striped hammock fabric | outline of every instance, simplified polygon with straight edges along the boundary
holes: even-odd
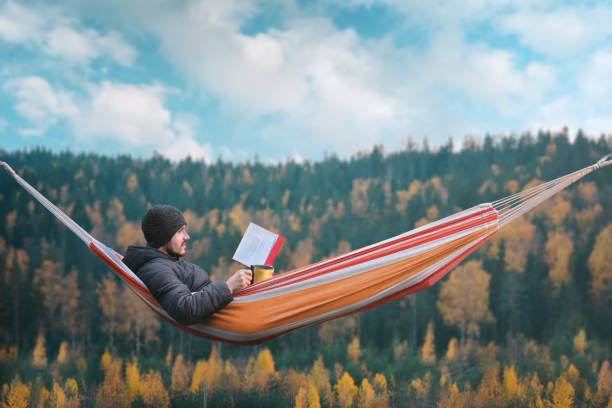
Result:
[[[94,238],[17,174],[7,163],[0,162],[1,166],[10,173],[17,182],[79,237],[99,257],[155,312],[165,320],[190,333],[210,339],[236,344],[257,344],[294,330],[372,308],[432,286],[478,247],[509,222],[596,169],[612,164],[612,155],[608,155],[596,163],[583,169],[497,201],[479,205],[381,242],[317,263],[277,275],[253,285],[234,295],[233,302],[201,323],[189,326],[181,325],[171,318],[153,297],[143,283],[122,261],[122,256]]]

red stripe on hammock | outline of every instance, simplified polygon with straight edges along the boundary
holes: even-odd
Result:
[[[356,265],[401,251],[436,240],[442,237],[450,235],[497,219],[497,214],[495,213],[479,219],[471,221],[467,223],[412,241],[379,252],[332,268],[317,273],[313,273],[281,284],[276,284],[276,282],[271,282],[266,285],[260,286],[248,292],[247,295],[265,292],[268,290],[280,288],[284,287],[342,269],[348,267]],[[272,284],[274,284],[274,288],[268,289]],[[244,296],[242,291],[238,296]]]
[[[302,276],[315,270],[320,269],[346,261],[401,242],[414,239],[418,237],[454,224],[460,223],[471,218],[477,217],[490,212],[495,214],[494,219],[497,219],[497,213],[493,207],[488,208],[477,212],[439,225],[419,232],[414,234],[403,237],[356,252],[350,255],[346,255],[313,264],[293,271],[289,271],[258,283],[257,286],[250,289],[248,288],[235,295],[235,297],[244,296],[255,293],[259,293],[264,289],[272,285],[291,280],[290,284],[296,281],[292,280],[297,277]],[[307,277],[315,276],[319,276],[320,274],[315,275],[310,275]],[[286,285],[274,286],[281,287]]]

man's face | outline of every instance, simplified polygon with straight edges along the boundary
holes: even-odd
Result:
[[[168,243],[164,245],[161,249],[166,251],[169,255],[181,257],[186,254],[186,243],[191,237],[188,235],[186,226],[183,226],[177,231]]]

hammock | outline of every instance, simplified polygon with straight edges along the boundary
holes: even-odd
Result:
[[[612,164],[612,153],[593,165],[494,202],[482,204],[397,236],[311,265],[277,275],[248,287],[234,295],[234,300],[226,307],[200,323],[184,327],[171,318],[153,297],[143,283],[122,261],[122,256],[93,237],[18,175],[4,161],[0,164],[17,182],[73,232],[125,282],[151,309],[168,322],[192,334],[211,339],[236,344],[257,344],[294,330],[369,309],[432,286],[465,258],[506,224],[586,175],[602,167]]]

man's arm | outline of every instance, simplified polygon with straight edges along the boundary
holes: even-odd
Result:
[[[141,267],[138,273],[153,295],[170,315],[179,323],[185,325],[191,325],[199,322],[221,309],[233,300],[229,287],[224,281],[211,282],[196,292],[192,292],[176,275],[170,266],[157,262],[149,262]]]

